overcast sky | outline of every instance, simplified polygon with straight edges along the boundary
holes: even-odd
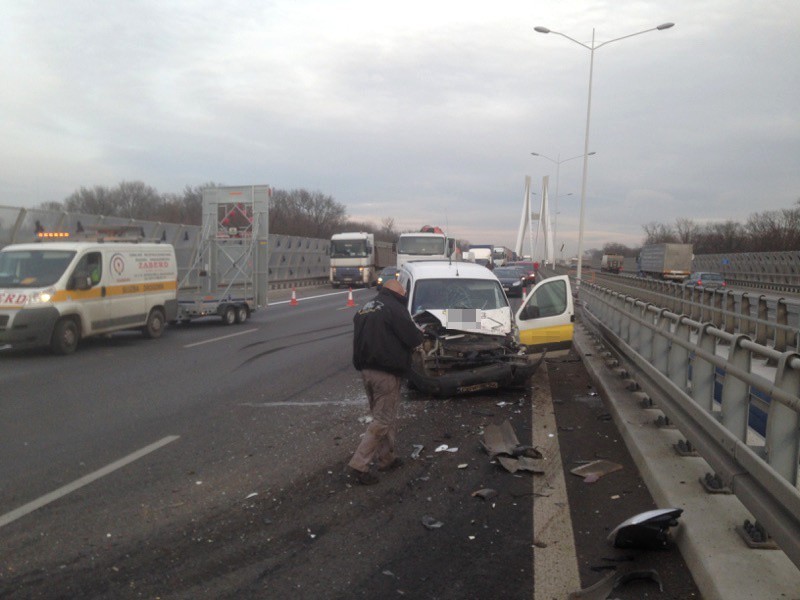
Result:
[[[639,245],[645,223],[691,218],[700,223],[746,219],[751,213],[792,207],[800,196],[800,3],[796,0],[583,1],[567,0],[440,1],[314,0],[242,1],[0,0],[0,205],[30,207],[45,201],[62,200],[78,188],[140,180],[164,193],[212,181],[229,185],[269,184],[282,189],[304,188],[328,194],[347,207],[349,217],[375,221],[392,216],[401,230],[433,223],[475,243],[515,244],[527,174],[540,195],[543,176],[550,175],[550,195],[555,197],[556,165],[530,152],[562,160],[583,155],[591,51],[561,36],[534,32],[539,24],[589,45],[595,28],[597,44],[673,21],[676,27],[610,43],[595,51],[590,137],[584,248],[598,248],[607,242]],[[561,163],[556,237],[566,244],[564,257],[577,251],[582,157]]]

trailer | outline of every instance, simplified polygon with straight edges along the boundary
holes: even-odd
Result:
[[[616,254],[603,254],[601,260],[601,272],[609,272],[617,274],[622,270],[624,262],[624,256]]]
[[[667,280],[682,281],[689,276],[692,270],[693,250],[692,244],[662,243],[646,245],[641,250],[637,262],[639,276]]]
[[[178,288],[178,312],[176,321],[181,322],[209,316],[218,316],[226,326],[246,321],[251,313],[267,306],[268,274],[268,219],[271,188],[265,185],[207,188],[203,190],[203,211],[201,235],[185,273],[181,273]]]

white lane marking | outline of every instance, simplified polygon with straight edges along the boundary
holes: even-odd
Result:
[[[238,332],[223,336],[185,345],[182,347],[186,348],[190,348],[210,343],[224,340],[230,338],[258,331],[258,327],[254,329],[252,329]]]
[[[345,291],[331,292],[314,296],[304,297],[296,297],[297,301],[300,302],[320,298],[325,298],[330,296],[337,295],[348,294],[350,290]],[[291,299],[288,300],[273,302],[269,302],[269,306],[291,303]],[[373,288],[361,288],[352,290],[354,294],[357,292],[366,291]]]
[[[16,520],[96,480],[113,472],[178,439],[180,436],[173,435],[164,438],[102,468],[20,507],[0,517],[0,528]]]
[[[257,407],[299,406],[297,407],[318,406],[324,406],[337,405],[341,406],[360,405],[364,405],[366,401],[363,397],[362,399],[352,400],[330,401],[295,402],[291,401],[285,401],[262,403],[242,403],[240,406]]]

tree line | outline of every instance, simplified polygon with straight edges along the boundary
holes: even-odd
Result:
[[[688,218],[678,218],[673,225],[654,222],[643,225],[645,236],[642,245],[661,243],[692,243],[694,254],[705,254],[794,251],[800,250],[800,199],[792,208],[760,212],[751,214],[745,223],[729,220],[719,223],[700,224]],[[639,254],[640,247],[630,247],[614,242],[603,245],[602,250],[593,249],[588,252],[596,257],[606,254],[619,254],[633,258]]]
[[[208,183],[198,186],[186,186],[181,193],[160,193],[154,188],[140,181],[125,181],[113,187],[102,186],[82,187],[60,202],[52,201],[38,205],[40,209],[62,211],[191,225],[202,225],[202,191],[206,188],[223,186],[217,183]],[[276,234],[328,239],[335,233],[347,231],[365,231],[375,234],[376,239],[394,242],[399,235],[392,217],[383,218],[379,225],[347,219],[346,207],[331,196],[318,191],[310,191],[302,188],[290,190],[274,189],[269,208],[270,233]]]

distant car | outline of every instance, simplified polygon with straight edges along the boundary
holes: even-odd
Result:
[[[395,265],[390,267],[385,267],[379,274],[377,280],[377,289],[381,289],[384,283],[389,280],[393,279],[397,279],[399,272],[398,268]]]
[[[683,283],[686,284],[710,289],[713,288],[725,287],[726,283],[722,275],[716,272],[696,272],[691,273],[690,277],[684,280]]]
[[[537,278],[536,274],[537,268],[536,263],[529,261],[514,261],[507,264],[506,266],[511,267],[520,267],[525,269],[526,273],[526,286],[532,286],[537,282]]]
[[[528,272],[526,268],[522,267],[508,266],[510,267],[498,267],[494,269],[494,274],[500,281],[508,297],[517,296],[522,297],[523,290],[526,286],[528,278]]]

